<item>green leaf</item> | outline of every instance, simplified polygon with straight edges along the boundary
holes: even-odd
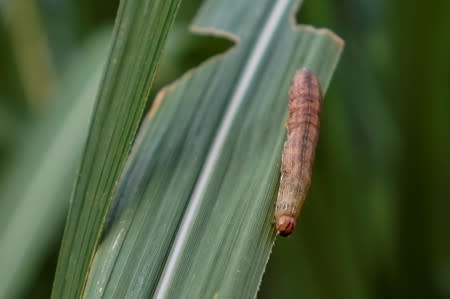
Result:
[[[83,47],[80,54],[75,57],[73,65],[69,66],[63,81],[63,92],[58,93],[53,101],[55,107],[36,120],[25,136],[19,136],[24,140],[16,150],[17,154],[0,186],[0,264],[0,298],[20,298],[21,292],[25,291],[51,247],[59,236],[69,201],[71,191],[88,133],[89,123],[94,107],[94,102],[109,41],[110,29],[94,35],[88,42],[87,47]],[[11,131],[17,134],[17,129]]]
[[[113,44],[105,72],[97,98],[95,111],[77,182],[74,191],[65,230],[57,268],[52,298],[78,298],[82,292],[86,274],[94,254],[114,189],[128,154],[141,118],[163,45],[170,27],[174,19],[180,0],[130,0],[121,2],[114,30]]]
[[[255,296],[275,238],[273,226],[273,209],[278,180],[282,144],[285,137],[284,121],[287,113],[287,93],[291,78],[298,69],[306,67],[316,73],[325,92],[342,50],[343,42],[328,30],[293,25],[296,1],[259,1],[257,10],[252,1],[230,0],[226,1],[210,0],[205,3],[193,28],[198,32],[231,38],[238,44],[225,55],[211,60],[160,92],[144,124],[117,191],[111,219],[95,257],[86,288],[85,298],[217,298],[246,298]]]

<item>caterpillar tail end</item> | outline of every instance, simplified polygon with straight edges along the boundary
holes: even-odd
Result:
[[[285,237],[290,235],[295,229],[296,224],[296,220],[291,216],[282,216],[277,219],[276,226],[277,232],[277,236],[278,235]]]

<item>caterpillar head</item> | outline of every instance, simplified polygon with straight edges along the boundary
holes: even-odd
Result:
[[[289,216],[283,215],[277,219],[276,225],[277,233],[282,236],[288,236],[295,230],[296,222],[295,218],[291,216]]]

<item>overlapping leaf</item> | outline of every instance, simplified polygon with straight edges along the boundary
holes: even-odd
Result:
[[[128,154],[141,118],[163,45],[181,0],[130,0],[121,2],[114,30],[112,47],[97,98],[95,110],[77,182],[74,191],[65,230],[52,294],[52,298],[78,298],[82,293],[88,269],[95,251],[115,186]]]

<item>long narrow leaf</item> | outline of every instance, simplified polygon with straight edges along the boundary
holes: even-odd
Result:
[[[210,0],[204,4],[194,28],[199,32],[230,37],[239,43],[223,57],[213,59],[194,72],[189,73],[160,93],[147,120],[116,195],[116,204],[112,221],[97,252],[84,297],[125,298],[149,298],[246,298],[255,296],[275,238],[273,226],[273,209],[279,170],[281,149],[285,134],[284,121],[287,111],[287,91],[291,78],[297,69],[307,67],[318,75],[324,93],[327,88],[342,49],[342,41],[328,30],[319,30],[306,26],[294,27],[293,20],[295,0],[259,1],[256,9],[253,1],[231,0],[226,1]]]
[[[113,44],[97,99],[95,111],[77,182],[72,199],[60,254],[52,296],[54,298],[79,298],[84,285],[86,274],[94,253],[111,199],[112,194],[133,140],[144,108],[160,54],[179,4],[181,0],[130,0],[121,2],[114,31]]]

